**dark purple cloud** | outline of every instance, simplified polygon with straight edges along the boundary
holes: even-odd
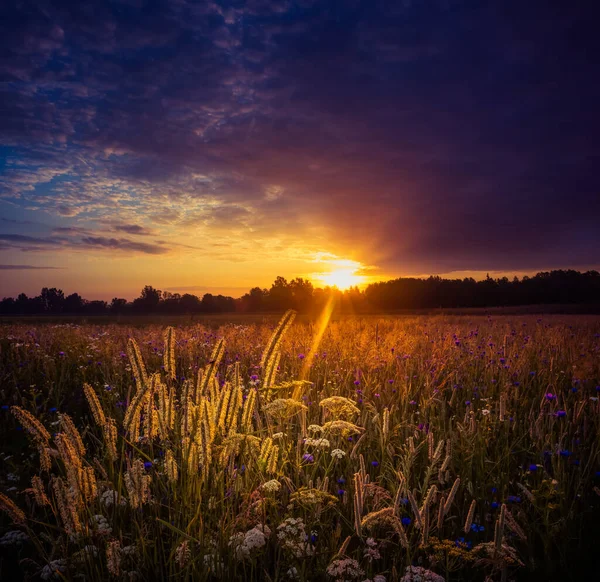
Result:
[[[168,245],[110,237],[98,230],[98,223],[119,234],[149,235],[168,227],[173,232],[221,233],[228,230],[246,239],[283,238],[298,246],[321,238],[324,249],[379,267],[388,274],[485,270],[532,270],[554,267],[586,267],[600,264],[600,182],[595,161],[600,151],[600,82],[597,73],[600,46],[590,3],[436,0],[319,2],[315,0],[271,2],[60,2],[3,3],[0,19],[0,199],[78,223],[55,228],[52,236],[0,240],[11,248],[90,248],[161,255]]]

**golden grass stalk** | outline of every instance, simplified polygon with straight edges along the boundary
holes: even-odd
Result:
[[[460,477],[457,477],[451,488],[444,506],[444,515],[447,515],[450,509],[453,502],[459,486],[460,484]]]
[[[91,410],[93,416],[95,421],[98,426],[103,426],[106,421],[105,415],[100,402],[93,388],[88,384],[84,383],[83,387],[85,395]]]
[[[473,500],[470,506],[464,526],[464,532],[467,533],[470,531],[471,526],[472,526],[476,508],[476,500]]]
[[[224,339],[221,338],[214,347],[209,362],[203,371],[199,371],[195,397],[198,398],[203,395],[205,395],[215,380],[217,371],[225,351]]]
[[[127,352],[134,375],[138,392],[142,391],[148,382],[148,377],[141,353],[138,345],[134,338],[129,338],[127,345]]]
[[[163,363],[165,372],[172,380],[176,380],[175,341],[175,331],[173,327],[170,326],[166,328],[164,335],[164,340]]]
[[[149,500],[150,494],[149,485],[150,487],[151,477],[145,473],[144,462],[137,458],[132,464],[129,470],[125,473],[124,480],[128,495],[130,504],[133,509],[137,509]]]
[[[413,510],[415,521],[418,527],[423,527],[423,523],[422,516],[415,498],[412,491],[408,490],[407,495],[410,504]]]
[[[119,577],[121,573],[121,553],[120,542],[117,540],[109,541],[106,547],[106,556],[107,568],[110,574],[114,577]]]
[[[70,416],[66,414],[60,414],[60,424],[62,429],[69,439],[75,450],[80,457],[84,456],[86,451],[80,434],[73,422]]]
[[[178,478],[178,466],[173,453],[171,449],[167,449],[165,455],[165,470],[167,475],[168,481],[173,484],[177,482]]]
[[[511,512],[506,509],[505,512],[505,522],[507,527],[522,540],[525,541],[527,540],[527,536],[523,530],[516,521],[514,517]]]
[[[40,443],[47,444],[51,437],[49,433],[43,425],[28,411],[16,406],[12,406],[11,411],[13,414],[25,429],[34,439]]]
[[[2,493],[0,493],[0,510],[6,513],[11,519],[15,524],[21,524],[25,523],[26,519],[25,513],[8,497]]]
[[[296,312],[292,310],[288,310],[284,315],[269,340],[263,353],[260,366],[264,369],[266,368],[268,363],[273,359],[279,347],[283,336],[291,325],[296,315]]]
[[[243,408],[241,424],[241,428],[243,432],[251,432],[253,429],[252,422],[256,400],[256,390],[250,390],[247,395],[246,399],[243,405]]]
[[[442,497],[439,504],[437,520],[437,529],[440,533],[443,527],[444,517],[444,512],[445,498],[443,495]]]
[[[116,423],[114,419],[109,417],[103,427],[103,433],[104,441],[107,451],[108,456],[111,461],[115,461],[117,458],[117,428]]]
[[[68,535],[73,535],[79,533],[82,529],[82,525],[77,510],[78,504],[74,502],[73,493],[68,491],[62,479],[55,477],[52,484],[57,508],[64,528]]]
[[[36,503],[40,506],[50,505],[50,502],[46,494],[45,490],[44,485],[40,477],[36,475],[31,479],[32,486],[31,491],[33,492]]]

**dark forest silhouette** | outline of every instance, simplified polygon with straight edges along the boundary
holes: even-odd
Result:
[[[302,313],[317,313],[324,305],[332,293],[336,295],[338,311],[352,313],[392,312],[397,310],[416,309],[493,307],[550,304],[582,304],[600,307],[600,274],[596,271],[580,272],[572,270],[558,270],[549,272],[541,272],[532,277],[495,279],[490,277],[479,281],[469,278],[451,280],[433,276],[425,279],[403,278],[370,284],[362,291],[355,287],[342,292],[335,288],[316,289],[307,279],[297,278],[288,282],[284,277],[277,277],[270,289],[253,288],[242,297],[237,299],[221,295],[206,294],[201,298],[191,294],[172,293],[145,286],[139,297],[130,302],[122,298],[115,298],[110,302],[96,300],[88,301],[76,293],[66,296],[61,289],[43,288],[39,296],[33,297],[21,294],[16,298],[4,298],[0,303],[0,315],[28,315],[49,314],[86,315],[240,313],[277,312],[292,308]]]

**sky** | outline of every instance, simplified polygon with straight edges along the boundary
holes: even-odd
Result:
[[[221,292],[238,297],[253,286],[269,287],[276,276],[312,278],[342,267],[363,276],[363,282],[401,276],[520,274],[559,268],[590,269],[600,266],[600,74],[600,41],[592,2],[543,0],[249,0],[244,2],[172,0],[18,0],[0,3],[0,297],[39,293],[41,286],[55,286],[90,298],[135,297],[145,284],[178,292]]]

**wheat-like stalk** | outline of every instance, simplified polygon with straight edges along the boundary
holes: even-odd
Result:
[[[475,513],[476,507],[476,500],[473,500],[470,506],[464,526],[464,532],[467,533],[469,532],[472,525]]]
[[[21,524],[25,523],[26,519],[25,513],[8,497],[2,493],[0,493],[0,510],[6,513],[12,520],[16,524]]]
[[[166,328],[164,335],[164,340],[163,363],[166,375],[167,374],[173,381],[176,377],[175,343],[175,331],[173,327],[170,326]]]

